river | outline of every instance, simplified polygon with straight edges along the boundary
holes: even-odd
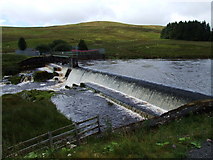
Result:
[[[162,84],[184,89],[198,92],[203,93],[209,95],[211,94],[211,64],[212,60],[178,60],[174,61],[170,60],[144,60],[140,59],[138,60],[130,60],[126,61],[120,60],[94,61],[89,61],[89,62],[80,64],[80,66],[84,67],[117,74]],[[62,113],[68,118],[74,121],[80,121],[92,117],[96,115],[100,115],[101,121],[101,125],[105,125],[107,120],[111,122],[113,127],[117,127],[138,121],[144,119],[144,118],[137,114],[123,107],[113,103],[109,103],[109,101],[99,95],[88,90],[84,89],[78,87],[74,89],[65,89],[65,82],[61,83],[58,83],[52,80],[48,82],[37,83],[39,82],[27,82],[21,83],[17,85],[1,85],[1,94],[12,94],[26,90],[36,89],[41,90],[52,90],[56,91],[56,95],[52,97],[52,101],[56,106],[58,110]]]
[[[173,60],[151,59],[138,59],[134,60],[118,60],[96,61],[90,61],[86,63],[81,64],[83,67],[92,69],[116,74],[130,77],[143,80],[148,81],[173,87],[196,92],[202,93],[208,95],[212,95],[212,82],[211,80],[212,74],[211,70],[212,60],[208,59],[182,60]]]

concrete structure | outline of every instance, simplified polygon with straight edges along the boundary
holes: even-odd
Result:
[[[15,53],[17,54],[31,56],[39,56],[40,54],[40,52],[32,48],[27,48],[24,50],[16,50]]]
[[[81,50],[75,49],[71,50],[72,54],[76,54],[80,55],[84,54],[82,55],[87,54],[105,54],[105,49],[103,48],[99,48],[101,49],[95,49],[85,50]]]
[[[146,81],[123,76],[94,70],[90,69],[82,68],[73,68],[67,80],[66,85],[71,87],[74,84],[80,85],[82,83],[89,83],[101,86],[118,92],[132,97],[138,99],[145,101],[151,104],[167,111],[175,109],[183,105],[194,101],[206,99],[212,99],[213,97],[194,92],[184,90],[167,86]]]

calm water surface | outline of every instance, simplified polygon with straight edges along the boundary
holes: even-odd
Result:
[[[173,60],[151,59],[141,59],[137,60],[117,60],[99,61],[95,61],[87,62],[87,64],[82,64],[83,67],[89,68],[101,71],[108,72],[121,75],[144,80],[156,83],[183,89],[201,93],[208,95],[212,95],[211,92],[211,75],[211,66],[212,60],[208,59],[200,60]]]

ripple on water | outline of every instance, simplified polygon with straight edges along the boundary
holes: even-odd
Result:
[[[115,104],[109,105],[105,99],[91,92],[80,92],[76,90],[72,90],[70,93],[66,91],[66,95],[62,96],[60,95],[56,95],[51,99],[54,104],[56,105],[58,110],[62,113],[68,118],[71,119],[76,122],[98,115],[99,115],[100,119],[100,124],[105,126],[108,121],[110,121],[111,122],[113,127],[117,127],[131,123],[138,121],[143,119],[140,115],[125,108],[121,106],[119,106]],[[77,92],[74,94],[73,96],[73,92]]]

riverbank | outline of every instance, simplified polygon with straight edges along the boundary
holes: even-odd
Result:
[[[212,114],[206,114],[202,115],[192,116],[185,118],[183,118],[176,122],[173,122],[167,125],[163,125],[156,129],[144,128],[138,129],[132,132],[124,132],[120,134],[115,134],[107,137],[98,139],[93,138],[88,141],[86,145],[75,149],[70,152],[73,158],[84,158],[88,157],[93,158],[186,158],[188,151],[194,148],[201,148],[202,143],[209,139],[213,138],[211,134],[211,128]]]
[[[59,128],[72,123],[72,122],[59,112],[57,110],[54,104],[50,101],[50,97],[54,95],[54,91],[44,91],[33,90],[29,91],[23,91],[16,94],[7,94],[2,96],[2,125],[3,149],[9,146],[11,146],[20,142],[34,137],[42,134],[49,131]]]
[[[183,106],[175,111],[168,112],[160,117],[123,127],[114,132],[107,132],[100,135],[91,137],[84,141],[81,146],[74,148],[63,148],[60,150],[52,152],[45,151],[32,154],[36,157],[51,158],[212,158],[211,150],[212,140],[213,139],[211,125],[211,121],[213,120],[212,109],[212,100],[206,100],[206,101],[191,103]],[[31,156],[29,155],[25,157]]]
[[[44,133],[61,127],[73,122],[78,122],[92,117],[93,116],[100,115],[100,124],[102,125],[102,129],[104,129],[108,126],[115,127],[119,127],[134,122],[141,121],[143,117],[123,107],[108,101],[104,98],[97,94],[84,88],[76,87],[70,89],[66,89],[64,83],[59,83],[52,81],[48,82],[29,82],[21,83],[17,85],[4,85],[2,94],[3,108],[3,148],[10,146],[17,143],[39,135]]]
[[[12,53],[6,53],[8,54],[3,54],[1,55],[2,57],[1,56],[2,60],[2,78],[3,76],[14,75],[20,73],[21,69],[21,68],[18,63],[30,57],[23,55],[19,55]]]
[[[199,148],[202,142],[212,138],[211,134],[210,136],[211,128],[212,114],[207,114],[204,116],[200,115],[199,117],[191,117],[188,119],[180,119],[180,121],[175,122],[171,125],[165,125],[158,129],[143,128],[139,130],[131,132],[124,132],[120,135],[110,133],[103,139],[99,139],[95,138],[87,141],[87,144],[74,149],[65,148],[58,152],[48,153],[50,158],[54,157],[57,158],[70,156],[75,158],[83,157],[81,158],[96,157],[105,158],[118,157],[149,158],[154,158],[163,155],[163,158],[177,157],[179,158],[185,156],[187,151],[194,147],[198,147]],[[65,89],[65,84],[52,81],[53,82],[31,83],[24,83],[17,85],[8,85],[8,89],[2,91],[8,93],[12,92],[14,93],[24,90],[30,90],[33,88],[44,90],[53,90],[58,92],[51,98],[58,108],[66,117],[71,118],[76,121],[77,118],[83,119],[89,118],[94,115],[99,114],[102,116],[101,124],[108,125],[109,128],[113,126],[117,127],[126,124],[142,120],[144,118],[139,117],[133,113],[124,109],[117,105],[101,97],[96,93],[83,88],[75,87],[71,89]],[[25,108],[27,105],[21,102],[22,98],[15,98],[19,100],[15,100],[9,101],[9,105],[12,110],[14,105],[21,105]],[[22,115],[21,113],[22,121],[17,120],[14,122],[18,123],[19,121],[25,125],[24,122],[22,122],[28,114],[24,114],[26,110],[25,109]],[[39,101],[35,99],[42,97],[39,94],[32,98],[32,105]],[[27,126],[33,127],[33,123],[28,116]],[[151,66],[143,64],[143,71]],[[180,63],[175,62],[178,67],[183,67]],[[39,112],[35,112],[37,119],[41,120],[38,116]],[[45,113],[50,111],[46,110],[41,115],[45,117]],[[18,124],[19,127],[14,129],[23,128],[23,125]],[[196,61],[195,66],[201,66]],[[39,124],[44,123],[39,121],[40,122],[34,122]],[[29,112],[31,117],[35,116]],[[24,99],[28,100],[27,95]],[[29,131],[25,131],[26,135]],[[12,139],[17,135],[13,135]],[[195,68],[194,67],[188,68],[187,69]],[[39,107],[43,106],[41,103]],[[17,114],[13,115],[14,118]],[[198,69],[197,71],[202,71]],[[157,153],[153,155],[152,153]],[[37,130],[39,130],[38,126]]]
[[[90,139],[83,145],[74,149],[64,148],[58,152],[56,151],[52,152],[44,151],[47,158],[63,158],[67,157],[80,158],[119,158],[123,157],[136,158],[155,158],[161,156],[164,158],[169,158],[173,157],[177,158],[184,157],[188,151],[192,148],[200,147],[201,143],[207,139],[212,139],[211,132],[211,128],[212,114],[207,114],[205,115],[195,116],[193,115],[186,119],[184,118],[167,125],[164,125],[157,129],[145,128],[131,132],[124,132],[120,134],[114,134],[110,132],[106,132],[106,136],[101,138],[94,137]],[[112,127],[118,127],[130,123],[139,121],[144,119],[134,113],[123,108],[101,97],[96,93],[83,88],[75,87],[71,89],[65,89],[65,84],[52,82],[52,85],[47,85],[44,83],[38,83],[38,89],[52,89],[58,91],[52,96],[54,92],[48,92],[43,95],[42,92],[32,93],[35,91],[25,91],[16,95],[3,95],[3,101],[5,100],[4,96],[15,96],[16,100],[7,99],[8,105],[3,104],[3,106],[7,107],[14,111],[15,105],[19,105],[24,107],[24,111],[18,110],[15,115],[8,111],[7,114],[12,116],[11,118],[15,117],[15,125],[16,132],[9,132],[13,133],[19,132],[18,128],[22,128],[27,125],[30,129],[23,133],[28,134],[31,128],[36,128],[33,124],[42,124],[43,122],[42,118],[53,116],[47,116],[46,112],[51,114],[46,106],[46,105],[50,104],[50,96],[54,103],[55,111],[58,112],[56,108],[61,112],[69,119],[71,118],[74,121],[82,120],[94,115],[101,114],[101,124],[106,126],[110,129]],[[38,110],[31,112],[26,110],[31,106],[33,107],[37,102],[43,110],[38,109]],[[14,137],[18,136],[18,139],[24,135],[14,134],[10,140],[14,140]],[[47,121],[46,125],[58,122]],[[35,83],[28,83],[28,89],[31,89],[31,84]],[[53,128],[46,127],[44,131],[49,130]],[[43,156],[36,153],[36,157]],[[45,106],[41,103],[44,99]],[[11,124],[6,126],[9,128],[12,124]],[[17,119],[16,118],[21,117],[21,120]],[[37,127],[36,131],[41,129]],[[6,111],[4,107],[2,111]],[[36,122],[34,118],[39,121]],[[14,87],[14,93],[16,90]],[[20,122],[22,124],[16,124]]]

